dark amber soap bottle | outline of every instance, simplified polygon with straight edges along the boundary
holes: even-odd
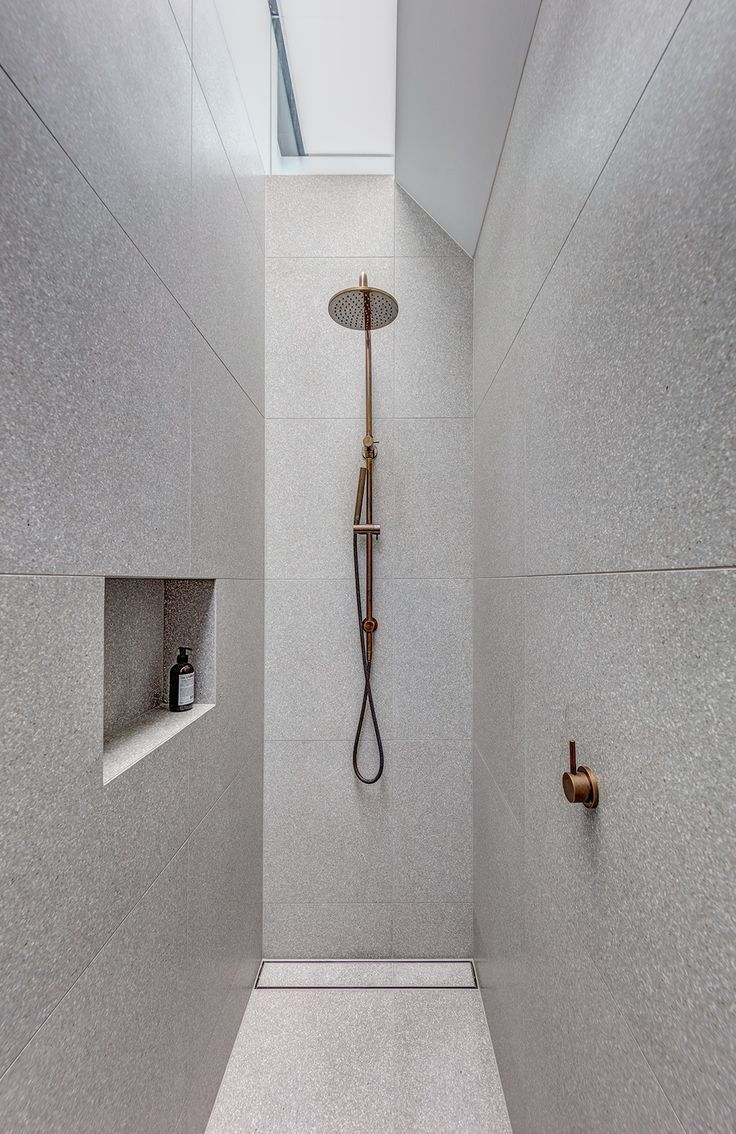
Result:
[[[169,707],[171,711],[184,711],[192,709],[194,701],[194,685],[195,681],[193,665],[189,662],[188,653],[189,647],[180,646],[176,662],[170,669],[169,696]]]

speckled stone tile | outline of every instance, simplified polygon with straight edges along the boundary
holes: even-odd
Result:
[[[472,583],[468,581],[446,580],[400,580],[387,587],[383,606],[384,616],[382,634],[392,698],[383,711],[386,735],[395,739],[420,740],[469,738],[471,734],[472,666]],[[442,642],[442,650],[437,649],[437,642]]]
[[[265,176],[259,152],[222,28],[214,0],[192,0],[193,44],[193,64],[232,169],[236,178],[261,245],[265,245]]]
[[[525,325],[527,372],[525,568],[530,573],[731,565],[736,538],[736,453],[731,424],[735,406],[732,359],[736,343],[736,217],[730,112],[736,98],[736,12],[728,0],[715,0],[691,7],[615,150]]]
[[[264,255],[254,226],[239,189],[196,76],[193,82],[192,113],[192,156],[194,251],[193,296],[191,312],[195,324],[260,411],[264,409]]]
[[[524,573],[524,510],[527,460],[525,453],[526,426],[524,393],[525,389],[526,361],[523,341],[519,340],[512,355],[502,369],[476,413],[474,425],[474,569],[476,578],[493,577]],[[476,354],[475,365],[477,371],[479,364]]]
[[[392,850],[389,824],[391,792],[389,774],[369,788],[359,783],[353,774],[350,743],[314,741],[310,742],[267,743],[265,751],[264,810],[264,865],[265,895],[267,902],[379,902],[390,896]]]
[[[192,44],[192,0],[169,0],[170,5],[183,39],[188,50],[191,54]]]
[[[272,989],[253,992],[207,1127],[208,1134],[225,1134],[238,1129],[261,1129],[293,1134],[315,1130],[328,1134],[375,1134],[376,1130],[391,1129],[394,1069],[393,992],[360,990],[282,991]]]
[[[626,0],[616,5],[577,4],[574,0],[554,0],[541,7],[476,255],[476,348],[485,365],[476,374],[476,405],[484,395],[549,269],[688,3],[682,0],[666,4]]]
[[[104,732],[106,737],[134,721],[150,709],[160,706],[164,690],[161,668],[163,636],[164,582],[159,579],[139,579],[111,578],[105,581],[104,643]]]
[[[736,848],[730,815],[736,802],[730,769],[734,716],[734,570],[573,577],[527,581],[525,712],[525,804],[534,820],[526,826],[526,850],[541,885],[557,901],[611,991],[636,1040],[686,1126],[726,1130],[732,1123],[736,1087],[731,1045],[735,1029],[733,967],[736,932],[731,881]],[[596,812],[569,807],[559,790],[569,736],[577,740],[578,759],[592,766],[600,779],[600,803]],[[717,788],[693,797],[693,783],[713,783]]]
[[[466,257],[465,253],[455,241],[399,185],[395,183],[395,256],[400,257]]]
[[[472,531],[473,424],[471,420],[402,419],[394,421],[386,442],[380,450],[381,460],[377,464],[377,489],[382,535],[383,574],[396,578],[470,578],[472,574]],[[386,490],[391,494],[386,510],[383,505]]]
[[[264,422],[261,413],[203,339],[196,335],[193,354],[191,410],[192,431],[191,446],[191,503],[192,575],[232,578],[263,578],[264,553]]]
[[[519,823],[524,823],[524,805],[523,683],[524,677],[524,581],[520,579],[478,579],[474,583],[473,664],[474,698],[473,740],[477,748],[494,777]]]
[[[446,989],[435,991],[415,989],[410,996],[394,993],[396,1040],[396,1105],[393,1129],[396,1133],[441,1134],[451,1130],[488,1131],[492,1134],[512,1134],[481,999],[476,991]]]
[[[190,199],[190,60],[167,0],[132,0],[122,5],[58,4],[51,0],[40,0],[31,9],[20,0],[8,0],[3,9],[2,65],[126,231],[185,307],[188,299],[191,236]]]
[[[392,937],[391,904],[387,901],[376,903],[302,902],[264,903],[264,927],[263,950],[266,957],[320,958],[390,957]]]
[[[417,743],[390,742],[386,752],[390,792],[393,879],[392,896],[395,903],[431,901],[470,901],[472,892],[472,776],[471,745],[469,741],[437,741]],[[437,784],[444,786],[438,795]]]
[[[469,957],[472,952],[472,900],[456,902],[445,902],[439,901],[395,903],[392,908],[393,934],[393,956],[398,957],[460,957]]]
[[[394,252],[394,183],[392,177],[372,176],[339,176],[273,176],[267,180],[267,233],[266,252],[269,257],[351,257],[392,256]]]
[[[0,83],[5,128],[0,142],[3,229],[14,234],[0,271],[1,363],[4,376],[3,420],[0,429],[5,488],[0,544],[0,567],[6,571],[166,575],[185,573],[189,567],[188,466],[189,432],[188,319],[18,93],[4,77]],[[82,422],[87,442],[77,444]]]
[[[347,418],[364,419],[364,336],[359,332],[340,326],[331,319],[327,309],[329,300],[337,291],[357,285],[361,271],[367,272],[369,284],[394,292],[394,261],[388,258],[342,256],[338,258],[304,257],[266,260],[266,410],[268,418]],[[394,355],[395,324],[374,332],[372,339],[374,415],[379,418],[393,413]],[[306,425],[304,437],[313,438],[315,427]],[[322,439],[315,437],[315,443],[308,446],[319,450]]]
[[[186,873],[183,853],[175,858],[108,942],[0,1081],[0,1110],[6,1130],[76,1131],[80,1134],[139,1134],[143,1130],[172,1129],[184,1095],[186,1076]]]
[[[480,997],[475,990],[366,989],[256,990],[251,998],[207,1128],[208,1134],[223,1134],[242,1129],[277,1130],[297,1134],[319,1129],[327,1134],[384,1130],[397,1134],[413,1131],[483,1130],[493,1134],[511,1134]]]
[[[470,258],[397,258],[395,265],[395,294],[399,304],[399,315],[395,324],[395,413],[401,417],[469,417],[472,413],[472,349],[473,267]]]

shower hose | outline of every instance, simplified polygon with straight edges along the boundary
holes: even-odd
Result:
[[[363,618],[358,547],[358,533],[353,532],[353,555],[357,611],[364,679],[364,686],[361,709],[353,746],[353,767],[356,777],[364,784],[375,784],[382,776],[384,765],[383,745],[374,704],[371,685],[371,662],[367,656]],[[378,748],[379,760],[377,773],[372,777],[366,777],[360,773],[358,761],[358,751],[367,708],[369,709]],[[367,539],[374,538],[368,534]]]

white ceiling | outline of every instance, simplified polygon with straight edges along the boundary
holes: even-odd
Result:
[[[474,253],[539,6],[541,0],[465,0],[461,5],[447,0],[398,0],[396,180],[470,255]]]
[[[397,0],[279,0],[282,25],[305,149],[309,155],[329,154],[392,155],[394,151],[396,88],[396,36]]]

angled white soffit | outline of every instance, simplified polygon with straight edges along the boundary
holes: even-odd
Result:
[[[396,180],[470,255],[474,253],[539,6],[541,0],[466,0],[462,5],[442,0],[398,0],[396,163]]]
[[[278,0],[279,8],[300,125],[306,154],[313,156],[375,155],[392,156],[394,152],[395,118],[396,0]]]

